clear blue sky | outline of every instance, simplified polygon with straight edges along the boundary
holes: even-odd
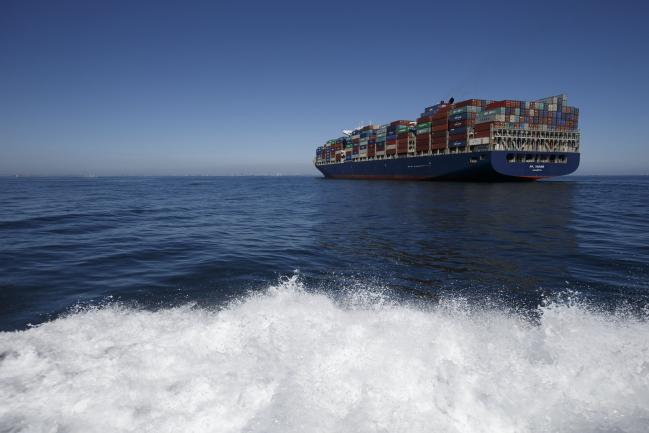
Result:
[[[585,2],[521,1],[505,3],[495,1],[399,2],[232,2],[6,1],[0,1],[0,176],[17,173],[45,175],[74,174],[121,175],[268,173],[316,173],[311,164],[315,146],[362,121],[383,122],[399,118],[415,118],[422,108],[443,98],[532,99],[567,92],[571,104],[580,107],[583,156],[579,174],[649,174],[649,10],[645,2]]]

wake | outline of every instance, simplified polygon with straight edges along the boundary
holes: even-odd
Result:
[[[22,432],[128,432],[132,431],[179,432],[646,432],[649,424],[649,324],[644,320],[622,315],[600,313],[575,303],[555,303],[541,309],[537,323],[495,309],[471,309],[457,300],[442,301],[439,305],[425,308],[388,301],[369,292],[357,291],[349,303],[339,302],[326,295],[305,291],[296,277],[268,289],[264,294],[251,295],[217,311],[189,306],[151,311],[115,305],[83,310],[24,331],[0,334],[0,430]]]

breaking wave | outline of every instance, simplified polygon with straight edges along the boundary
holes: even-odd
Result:
[[[599,312],[578,303],[560,302],[540,308],[538,322],[495,309],[472,309],[456,299],[425,307],[395,302],[370,292],[358,292],[348,303],[304,289],[296,277],[217,310],[189,306],[150,311],[113,304],[79,311],[27,330],[0,334],[0,430],[22,432],[123,432],[130,431],[181,432],[646,432],[649,425],[649,324],[642,318]]]

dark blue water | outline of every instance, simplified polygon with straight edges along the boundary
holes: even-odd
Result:
[[[599,304],[626,302],[641,308],[649,299],[649,177],[574,177],[555,182],[508,184],[335,181],[306,177],[210,177],[206,178],[3,178],[0,183],[0,329],[11,330],[52,319],[76,304],[103,302],[108,297],[150,308],[195,301],[202,305],[216,305],[246,292],[265,288],[297,270],[307,286],[335,292],[357,283],[388,287],[407,297],[432,297],[454,292],[469,298],[494,298],[518,307],[534,308],[554,293],[572,290]]]
[[[361,432],[614,432],[645,433],[649,424],[649,178],[576,177],[550,182],[504,184],[335,181],[306,177],[178,178],[0,179],[0,330],[0,388],[0,432],[166,432],[179,431],[244,433]]]

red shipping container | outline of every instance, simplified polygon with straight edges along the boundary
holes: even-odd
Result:
[[[398,120],[391,122],[390,125],[393,126],[406,125],[410,125],[411,121],[409,120]]]
[[[468,99],[454,104],[454,108],[460,108],[466,106],[480,106],[482,105],[482,101],[478,99]]]
[[[431,149],[434,150],[438,150],[446,148],[446,142],[445,140],[442,142],[432,142],[431,145]]]
[[[431,127],[431,130],[434,132],[444,131],[448,130],[448,123],[446,122],[442,123],[444,124],[439,125],[435,125]]]
[[[506,105],[507,101],[503,101],[505,100],[501,101],[494,101],[487,105],[486,104],[485,110],[490,110],[496,108],[500,108],[508,106]]]
[[[397,140],[395,139],[391,140],[386,140],[386,145],[388,146],[395,145],[397,144]]]
[[[436,119],[432,121],[432,126],[436,126],[445,124],[449,121],[448,120],[446,117],[441,119]]]
[[[416,150],[417,152],[428,151],[430,146],[430,137],[429,135],[425,135],[423,136],[419,136],[416,141]]]
[[[523,101],[511,100],[505,100],[505,107],[512,108],[520,108],[521,102]]]
[[[490,137],[490,130],[480,130],[482,131],[477,131],[474,133],[474,137],[477,138]]]
[[[475,125],[474,127],[475,131],[479,131],[490,130],[491,126],[493,122],[488,122],[486,123],[480,123]]]
[[[426,116],[418,118],[416,122],[417,124],[431,122],[433,118],[433,116]]]
[[[440,137],[445,139],[446,137],[447,132],[445,131],[435,131],[437,132],[432,132],[432,134],[431,134],[433,138],[440,138]]]
[[[453,135],[449,136],[449,141],[464,140],[466,140],[467,136],[466,134],[462,134],[458,135]]]

